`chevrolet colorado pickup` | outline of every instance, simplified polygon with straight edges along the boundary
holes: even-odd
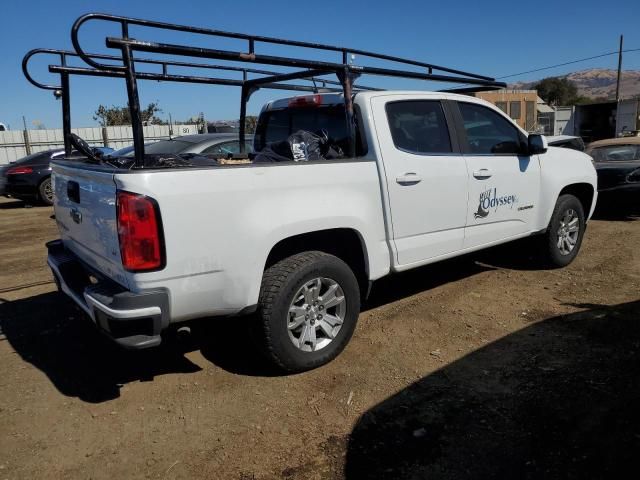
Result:
[[[53,162],[55,216],[62,239],[49,244],[48,262],[60,289],[74,300],[100,328],[124,346],[136,349],[160,344],[162,332],[171,324],[196,318],[253,314],[269,358],[285,371],[302,371],[327,363],[341,352],[354,332],[362,301],[372,282],[384,276],[536,234],[548,266],[566,266],[576,257],[597,198],[596,173],[590,157],[578,151],[548,147],[544,136],[527,134],[493,105],[473,97],[441,92],[368,91],[354,93],[357,155],[309,161],[289,161],[135,170],[59,160]],[[254,143],[256,153],[300,130],[312,132],[323,131],[339,151],[346,134],[344,96],[334,93],[290,98],[266,103],[259,117]]]

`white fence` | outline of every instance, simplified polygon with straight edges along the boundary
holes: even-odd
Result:
[[[63,136],[62,129],[51,129],[49,130],[13,130],[0,132],[0,165],[8,163],[31,153],[63,147]],[[133,144],[132,128],[128,126],[114,126],[104,128],[100,127],[71,129],[71,130],[93,146],[104,146],[117,149]],[[170,134],[169,125],[153,125],[143,127],[145,141],[154,141],[169,138]],[[185,135],[198,133],[198,125],[173,125],[173,136]]]

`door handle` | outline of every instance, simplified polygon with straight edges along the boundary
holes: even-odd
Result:
[[[401,185],[414,185],[420,182],[422,178],[414,172],[407,172],[403,174],[396,177],[396,182]]]
[[[473,172],[473,176],[478,179],[485,179],[489,178],[493,175],[492,174],[490,170],[485,168],[483,168]]]

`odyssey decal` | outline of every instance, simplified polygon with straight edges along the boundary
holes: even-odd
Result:
[[[517,196],[513,194],[509,195],[498,196],[497,192],[497,188],[490,189],[480,192],[478,210],[474,214],[474,218],[484,218],[488,216],[491,210],[495,212],[498,208],[505,207],[512,208],[518,201]]]

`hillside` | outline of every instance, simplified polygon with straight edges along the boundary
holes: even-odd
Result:
[[[590,69],[569,74],[564,76],[576,84],[581,95],[595,99],[600,98],[615,99],[616,81],[617,70],[609,69]],[[622,98],[631,98],[640,96],[640,71],[631,70],[623,71],[621,83],[621,94]],[[531,89],[538,81],[520,82],[510,85],[510,88],[519,89]]]

